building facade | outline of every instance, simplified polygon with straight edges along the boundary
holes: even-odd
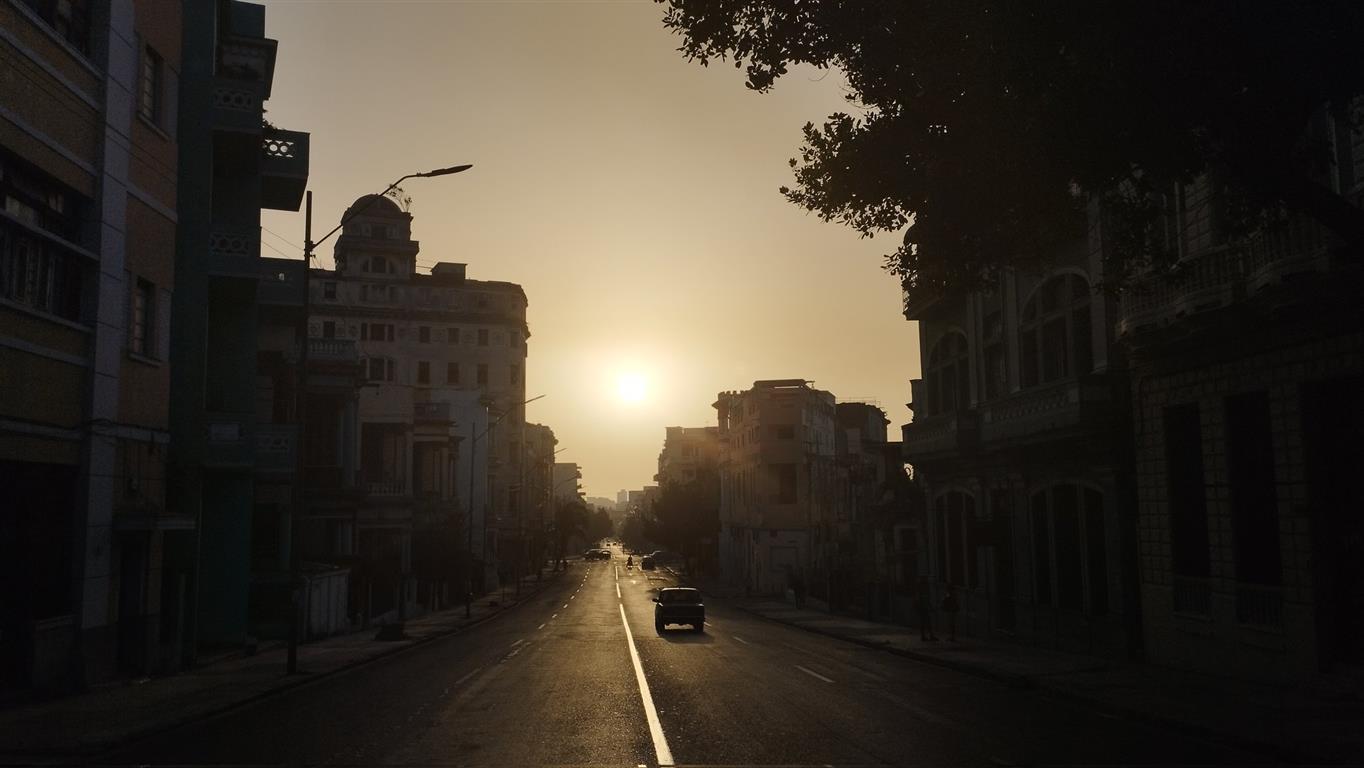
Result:
[[[720,459],[719,427],[674,427],[666,427],[664,444],[658,459],[658,471],[653,478],[661,485],[690,483],[698,479],[703,472],[717,470]]]
[[[1124,297],[1116,322],[1117,335],[1131,353],[1140,546],[1140,593],[1147,658],[1157,663],[1256,679],[1345,686],[1357,692],[1364,663],[1364,515],[1364,492],[1356,474],[1364,462],[1359,436],[1364,428],[1360,256],[1306,216],[1288,214],[1247,239],[1230,239],[1218,220],[1219,198],[1206,177],[1174,189],[1166,221],[1180,259],[1172,275],[1145,274]],[[1316,181],[1360,207],[1364,180],[1364,135],[1324,113],[1310,131],[1336,139]]]
[[[178,250],[170,345],[170,506],[196,522],[192,536],[183,537],[176,551],[180,562],[191,562],[193,573],[187,584],[190,643],[198,654],[240,648],[251,642],[252,547],[255,498],[258,344],[257,292],[261,281],[260,210],[299,210],[308,173],[308,135],[274,128],[264,120],[264,103],[271,93],[277,42],[264,36],[264,7],[234,0],[199,0],[185,4],[183,69],[180,75]]]
[[[923,378],[912,383],[913,421],[902,428],[903,451],[927,500],[921,563],[937,603],[950,583],[959,591],[961,631],[1088,653],[1127,655],[1140,645],[1135,587],[1134,495],[1127,421],[1127,377],[1124,360],[1113,344],[1113,303],[1095,288],[1102,280],[1102,233],[1096,222],[1045,270],[1004,272],[995,288],[964,294],[907,294],[904,317],[918,321]]]
[[[518,534],[524,513],[522,506],[524,376],[528,335],[525,292],[511,283],[466,279],[465,264],[437,263],[428,276],[415,271],[419,244],[412,236],[412,216],[388,198],[373,195],[360,198],[347,210],[334,254],[335,270],[313,270],[309,338],[355,342],[367,381],[360,399],[357,434],[360,480],[365,495],[359,519],[358,552],[376,584],[368,614],[406,613],[439,603],[467,557],[475,592],[494,586],[507,569],[499,567],[499,545]],[[422,532],[414,550],[414,531]]]
[[[806,582],[820,581],[831,565],[836,476],[834,395],[809,386],[803,379],[756,381],[750,390],[721,392],[715,403],[721,452],[720,529],[718,551],[720,577],[723,583],[756,594],[783,593],[793,574],[801,574]]]
[[[23,500],[0,519],[0,700],[28,692],[71,688],[123,674],[142,674],[178,668],[184,631],[184,593],[192,568],[172,551],[194,521],[167,501],[167,472],[170,312],[175,285],[181,131],[176,99],[183,58],[197,44],[182,36],[182,4],[149,0],[113,3],[92,14],[88,4],[25,0],[0,4],[0,192],[0,475],[9,498]]]

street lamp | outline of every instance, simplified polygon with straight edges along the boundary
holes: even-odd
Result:
[[[477,441],[488,434],[513,409],[541,399],[545,395],[540,395],[518,403],[505,410],[478,435],[473,435],[473,423],[470,424],[469,492],[466,505],[466,583],[465,619],[470,618],[471,614],[473,565],[472,556],[473,499],[476,451]],[[485,514],[484,536],[486,537],[486,512]]]
[[[304,488],[305,470],[304,432],[306,421],[304,414],[305,403],[306,369],[308,361],[308,321],[311,309],[310,272],[315,249],[404,181],[411,178],[427,178],[456,174],[472,168],[472,163],[404,175],[389,185],[380,195],[372,196],[363,204],[347,212],[336,227],[318,240],[312,241],[312,190],[306,192],[303,278],[301,282],[302,300],[302,313],[299,332],[300,344],[295,385],[295,414],[297,418],[295,472],[293,487],[293,503],[290,518],[289,548],[292,619],[288,637],[286,669],[289,674],[297,673],[297,651],[302,602],[299,594],[301,587],[300,560],[298,554],[298,527],[307,499]],[[399,613],[401,625],[404,598],[400,574]]]

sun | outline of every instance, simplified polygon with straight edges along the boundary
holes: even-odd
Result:
[[[621,400],[627,403],[639,403],[645,399],[647,392],[646,380],[641,373],[621,373],[617,379],[617,393]]]

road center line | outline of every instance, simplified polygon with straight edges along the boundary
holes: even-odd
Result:
[[[741,643],[746,645],[750,645],[750,643],[742,638],[742,637],[735,635],[737,636],[733,636],[735,640],[739,641]]]
[[[640,691],[645,712],[656,754],[656,760],[660,767],[674,765],[673,758],[659,719],[642,665],[623,606],[619,605],[620,613],[625,631],[630,654]]]
[[[518,639],[511,644],[512,648],[518,645],[523,642],[524,642],[524,639]]]
[[[622,596],[620,588],[618,582],[615,586],[618,598],[622,598]]]
[[[475,668],[455,681],[452,687],[456,687],[458,686],[479,672],[483,668],[480,666]]]
[[[545,626],[544,622],[537,627],[537,630],[543,629],[544,625]]]
[[[834,683],[834,680],[831,679],[809,669],[800,665],[795,665],[796,668],[809,675],[828,683]]]

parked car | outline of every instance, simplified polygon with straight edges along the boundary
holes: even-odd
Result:
[[[639,567],[643,570],[655,570],[655,562],[652,557],[645,555],[639,562]]]
[[[657,550],[650,555],[656,564],[663,565],[680,562],[682,557],[677,553],[665,550]]]
[[[605,549],[595,548],[586,550],[583,555],[585,560],[607,560],[611,559],[611,552]]]
[[[655,627],[657,632],[662,633],[668,624],[689,624],[694,632],[704,632],[705,610],[701,594],[698,589],[683,587],[661,589],[658,596],[654,597],[655,607]]]

